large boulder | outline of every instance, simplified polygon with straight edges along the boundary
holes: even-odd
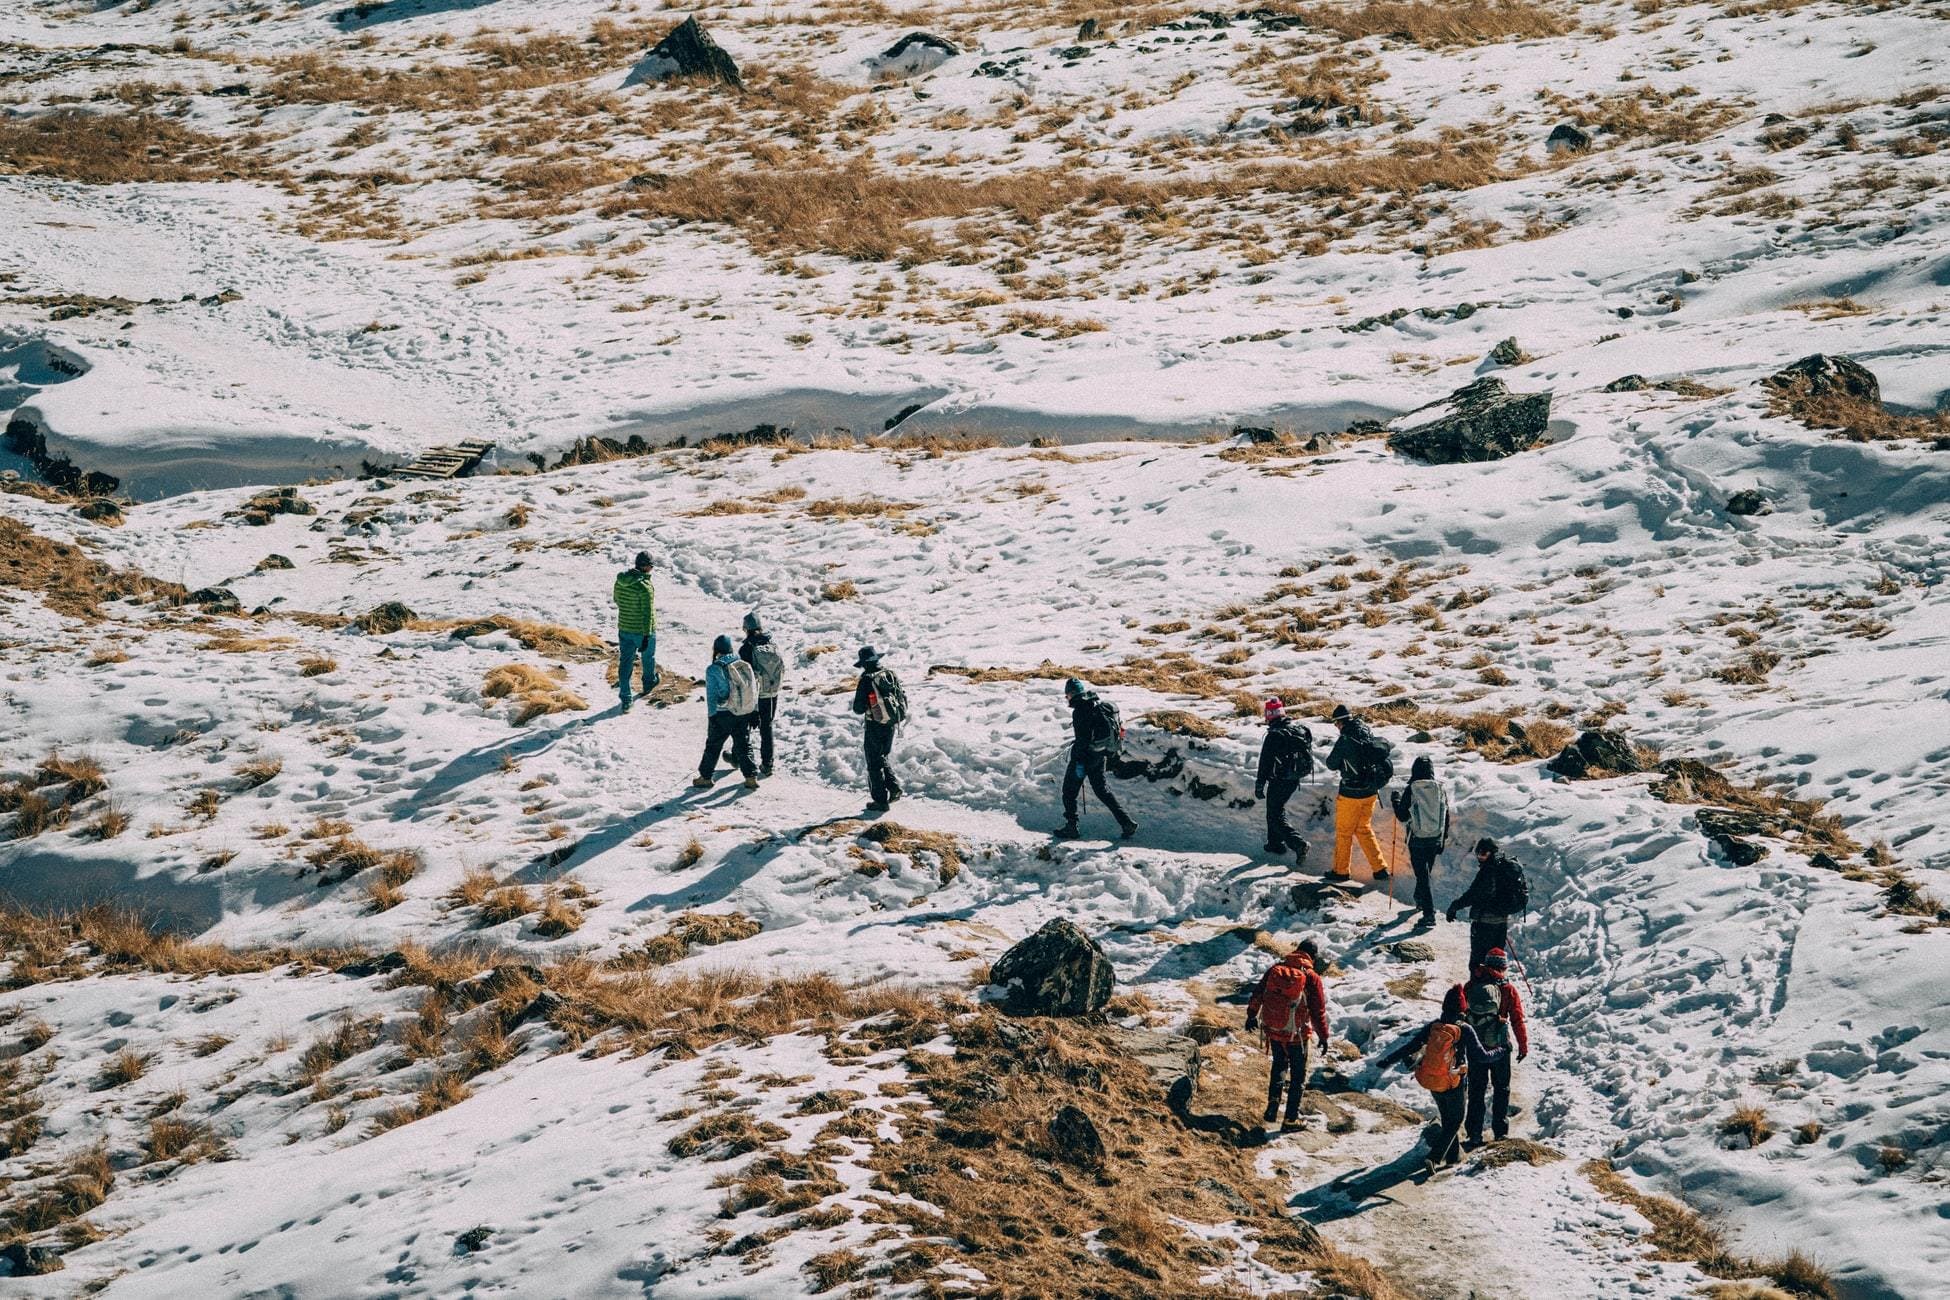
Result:
[[[1571,779],[1593,778],[1642,772],[1644,767],[1629,739],[1624,733],[1614,730],[1594,728],[1584,731],[1549,764],[1550,770]]]
[[[1048,1123],[1049,1136],[1055,1152],[1070,1163],[1086,1167],[1093,1167],[1103,1164],[1104,1147],[1098,1130],[1088,1115],[1075,1105],[1065,1104],[1057,1110]]]
[[[1173,1109],[1180,1109],[1188,1105],[1196,1090],[1202,1063],[1198,1042],[1188,1036],[1141,1028],[1115,1028],[1111,1035],[1124,1056],[1145,1068]]]
[[[990,983],[1005,991],[1004,1007],[1018,1015],[1080,1016],[1098,1011],[1109,1001],[1115,980],[1111,965],[1099,945],[1070,921],[1057,917],[1003,954],[991,967]]]
[[[887,49],[868,61],[870,71],[876,78],[893,79],[917,76],[932,71],[961,53],[959,47],[949,40],[924,31],[915,31],[904,36]]]
[[[1880,402],[1879,382],[1872,372],[1848,357],[1813,354],[1800,359],[1761,381],[1763,385],[1791,398],[1818,398],[1838,396],[1876,403]]]
[[[1581,153],[1589,151],[1592,142],[1590,134],[1580,127],[1571,123],[1562,123],[1552,130],[1545,143],[1547,153],[1555,154],[1563,152]]]
[[[694,16],[686,19],[671,31],[636,64],[623,85],[631,86],[663,81],[675,77],[696,77],[742,88],[742,78],[736,63],[709,35]]]
[[[1500,379],[1488,376],[1397,420],[1391,427],[1387,445],[1402,454],[1432,464],[1480,462],[1504,458],[1537,445],[1547,429],[1552,393],[1512,394]]]

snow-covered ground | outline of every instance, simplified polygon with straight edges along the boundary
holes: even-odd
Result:
[[[1944,594],[1950,460],[1927,444],[1841,441],[1771,412],[1753,381],[1809,352],[1853,355],[1909,410],[1944,404],[1946,26],[1931,4],[1577,5],[1563,34],[1469,45],[1336,37],[1325,21],[1120,26],[1079,47],[1073,7],[851,15],[794,4],[704,11],[751,88],[620,86],[670,15],[583,5],[73,8],[0,0],[9,114],[142,107],[220,142],[239,177],[94,184],[52,174],[0,174],[0,410],[145,501],[111,528],[29,495],[0,496],[4,516],[116,568],[237,595],[245,617],[109,602],[82,618],[0,573],[0,779],[27,780],[50,755],[92,758],[107,784],[55,827],[0,843],[0,891],[36,909],[111,899],[235,948],[494,949],[538,964],[617,959],[694,912],[742,914],[761,928],[669,966],[953,990],[1051,916],[1076,920],[1174,1025],[1265,966],[1250,933],[1319,934],[1336,961],[1332,1016],[1354,1089],[1423,1107],[1413,1079],[1368,1068],[1463,972],[1462,927],[1440,927],[1426,983],[1389,951],[1411,919],[1384,888],[1323,906],[1289,889],[1327,859],[1326,781],[1301,793],[1311,866],[1267,861],[1250,795],[1260,698],[1371,709],[1403,753],[1431,755],[1458,808],[1457,845],[1492,834],[1529,865],[1538,910],[1518,930],[1537,1048],[1518,1071],[1519,1132],[1566,1155],[1417,1185],[1378,1181],[1416,1138],[1384,1109],[1266,1145],[1258,1165],[1325,1234],[1425,1295],[1691,1296],[1706,1279],[1649,1255],[1640,1215],[1601,1196],[1582,1168],[1597,1157],[1716,1216],[1745,1255],[1812,1254],[1849,1298],[1933,1295],[1950,1260],[1943,1162],[1950,1060],[1941,923],[1889,906],[1892,879],[1950,899],[1950,604]],[[457,1104],[375,1134],[441,1067],[409,1044],[426,995],[358,967],[34,980],[16,958],[0,1008],[43,1127],[0,1163],[16,1206],[94,1142],[120,1172],[58,1275],[0,1281],[15,1295],[799,1294],[829,1252],[885,1259],[902,1233],[870,1219],[873,1145],[893,1141],[908,1073],[901,1050],[834,1052],[814,1033],[714,1045],[693,1059],[585,1053],[536,1016]],[[844,255],[879,227],[701,223],[629,208],[691,166],[842,170],[868,157],[917,181],[1104,174],[1159,190],[1020,220],[943,201],[896,261]],[[531,647],[493,616],[610,636],[610,578],[641,547],[656,556],[662,665],[700,678],[711,639],[757,608],[789,655],[777,777],[695,791],[701,693],[618,712],[604,646]],[[1853,848],[1761,835],[1762,858],[1737,866],[1648,775],[1576,782],[1477,751],[1491,717],[1549,736],[1600,722],[1834,813]],[[1419,405],[1485,373],[1554,396],[1549,444],[1496,463],[1431,468],[1355,435],[1313,452],[1191,437],[1241,420],[1326,429]],[[920,402],[904,432],[967,428],[1063,446],[686,449],[576,468],[423,484],[336,476],[437,442],[492,437],[505,466],[593,433],[665,441],[769,423],[870,432]],[[1070,671],[1107,682],[1141,755],[1185,760],[1170,779],[1122,784],[1139,837],[1053,845]],[[730,1162],[673,1155],[668,1144],[730,1094],[777,1153],[832,1165],[822,1209],[756,1249],[720,1250],[780,1221],[719,1206]],[[897,823],[961,841],[961,872],[859,838],[864,779],[849,664],[873,643],[908,684]],[[1246,168],[1357,166],[1426,144],[1456,157],[1487,149],[1473,180],[1196,190]],[[871,84],[865,60],[917,25],[968,50],[917,80]],[[485,679],[526,664],[588,705],[523,721]],[[181,1165],[142,1156],[159,1112],[205,1125],[231,1158]],[[567,934],[481,913],[482,872],[581,918]],[[241,522],[251,485],[310,477],[307,513]],[[313,864],[344,837],[421,862],[386,894],[380,866]],[[347,1020],[376,1022],[315,1088],[300,1057]],[[1542,140],[1559,121],[1611,122],[1586,154],[1546,155]],[[410,79],[459,66],[539,70],[495,89]],[[823,1097],[845,1091],[866,1124],[835,1157]],[[1760,1108],[1778,1132],[1752,1149],[1721,1131],[1736,1106]],[[591,169],[563,193],[508,178],[552,159]],[[1361,109],[1302,132],[1328,81]],[[344,625],[389,600],[415,617],[384,634]],[[124,1050],[150,1057],[140,1079],[108,1087],[103,1068]],[[1468,883],[1459,846],[1437,880],[1444,904]],[[385,98],[336,74],[393,70]],[[1221,733],[1187,736],[1162,710],[1194,713]],[[1626,373],[1693,386],[1606,391]],[[1305,1282],[1240,1266],[1248,1290]],[[1752,487],[1773,513],[1727,512]]]

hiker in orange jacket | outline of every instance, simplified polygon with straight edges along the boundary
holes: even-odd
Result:
[[[1319,956],[1318,943],[1309,937],[1263,975],[1248,1004],[1245,1028],[1249,1032],[1260,1026],[1271,1057],[1271,1065],[1264,1122],[1270,1124],[1277,1118],[1284,1083],[1289,1076],[1283,1128],[1297,1128],[1302,1096],[1309,1069],[1309,1031],[1325,1048],[1329,1035],[1324,984],[1314,968]]]
[[[1464,1121],[1468,1080],[1494,1068],[1498,1062],[1507,1060],[1507,1049],[1486,1050],[1474,1027],[1464,1019],[1461,1009],[1445,1005],[1440,1018],[1424,1027],[1377,1064],[1383,1070],[1404,1063],[1419,1052],[1416,1068],[1416,1079],[1429,1090],[1438,1110],[1439,1134],[1430,1144],[1428,1170],[1461,1162],[1456,1140]]]
[[[1516,1062],[1527,1058],[1529,1046],[1522,1003],[1517,988],[1507,980],[1508,958],[1503,949],[1493,947],[1467,983],[1453,986],[1444,997],[1444,1015],[1457,1014],[1473,1027],[1486,1050],[1506,1049],[1505,1055],[1487,1069],[1474,1072],[1469,1077],[1464,1148],[1471,1151],[1483,1143],[1486,1092],[1489,1100],[1489,1126],[1494,1139],[1501,1140],[1508,1136],[1508,1110],[1513,1060],[1507,1052],[1514,1044]]]

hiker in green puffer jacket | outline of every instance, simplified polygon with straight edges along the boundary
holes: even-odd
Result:
[[[626,713],[632,706],[631,680],[634,663],[640,656],[643,694],[648,695],[661,677],[656,666],[655,595],[651,577],[653,563],[648,551],[640,551],[635,558],[634,566],[617,574],[613,587],[613,599],[618,611],[618,681],[621,710]]]

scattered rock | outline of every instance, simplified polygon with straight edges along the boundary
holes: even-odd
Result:
[[[1644,391],[1652,386],[1643,376],[1636,374],[1627,374],[1612,381],[1605,386],[1603,391],[1610,393]]]
[[[1765,494],[1758,489],[1746,489],[1733,494],[1728,498],[1725,507],[1728,514],[1738,516],[1757,516],[1771,514],[1774,509]]]
[[[16,1241],[0,1249],[0,1260],[8,1264],[11,1276],[36,1276],[61,1271],[65,1266],[59,1254],[50,1249]]]
[[[661,190],[667,187],[671,178],[668,172],[652,170],[635,173],[624,184],[624,188],[631,191],[654,190]]]
[[[1432,944],[1419,940],[1401,940],[1389,946],[1390,953],[1396,960],[1412,963],[1426,963],[1435,961],[1437,956]]]
[[[377,606],[351,621],[350,626],[372,635],[383,635],[399,631],[418,617],[412,609],[399,601],[389,601]]]
[[[1085,19],[1079,26],[1075,39],[1080,42],[1100,39],[1102,34],[1099,20],[1093,16]]]
[[[1098,1011],[1109,1001],[1114,983],[1114,970],[1099,945],[1070,921],[1057,917],[1003,954],[992,966],[989,984],[1005,990],[1005,1007],[1014,1014],[1076,1016]]]
[[[543,989],[513,1017],[512,1023],[516,1025],[533,1021],[549,1022],[557,1012],[566,1006],[566,998],[550,989]]]
[[[1253,444],[1267,445],[1276,443],[1280,440],[1277,431],[1269,427],[1251,426],[1234,426],[1231,435]]]
[[[1604,729],[1587,729],[1549,764],[1550,770],[1571,779],[1593,778],[1638,773],[1644,768],[1628,738],[1621,731]]]
[[[212,307],[224,305],[242,298],[242,294],[234,290],[226,289],[198,299],[199,306]]]
[[[726,84],[743,89],[741,75],[735,62],[709,35],[693,15],[672,30],[635,65],[623,84],[629,86],[662,81],[675,76],[697,77]]]
[[[215,586],[191,591],[185,602],[199,606],[207,613],[226,614],[241,613],[241,605],[237,596],[228,587]]]
[[[315,514],[315,507],[299,495],[295,487],[286,486],[264,490],[249,499],[228,517],[240,518],[248,526],[266,526],[278,515],[309,516]]]
[[[1049,1134],[1058,1155],[1071,1163],[1087,1167],[1102,1165],[1104,1155],[1103,1143],[1096,1127],[1087,1114],[1073,1104],[1064,1104],[1052,1117],[1048,1124]]]
[[[1156,1030],[1115,1028],[1111,1035],[1120,1045],[1123,1055],[1144,1067],[1158,1085],[1172,1108],[1181,1109],[1188,1105],[1196,1090],[1202,1063],[1198,1042],[1189,1037]]]
[[[1489,354],[1489,360],[1502,366],[1516,366],[1533,359],[1521,346],[1515,337],[1509,337],[1496,344]]]
[[[1880,403],[1879,382],[1874,374],[1849,357],[1812,354],[1759,381],[1765,386],[1790,397],[1809,398],[1840,396],[1875,403]]]
[[[478,1226],[456,1235],[454,1245],[456,1254],[470,1254],[483,1250],[495,1231],[489,1226]]]
[[[1695,811],[1695,820],[1701,831],[1709,837],[1766,835],[1781,833],[1784,824],[1780,818],[1753,810],[1742,810],[1714,807],[1701,807]]]
[[[1234,1188],[1210,1176],[1199,1178],[1194,1184],[1197,1188],[1210,1192],[1220,1200],[1228,1212],[1241,1219],[1250,1219],[1257,1213],[1251,1203]]]
[[[123,513],[120,507],[112,498],[98,497],[83,502],[74,508],[74,513],[82,519],[112,527],[120,526],[124,521]]]
[[[406,956],[400,951],[392,950],[376,958],[363,957],[336,968],[335,973],[343,977],[352,979],[365,978],[380,974],[388,974],[405,968],[408,963]]]
[[[239,97],[249,95],[251,88],[247,82],[228,83],[213,88],[204,93],[214,97]]]
[[[1537,445],[1548,426],[1552,393],[1512,394],[1499,378],[1485,377],[1396,421],[1388,438],[1390,448],[1402,454],[1432,464],[1467,463],[1501,459]]]
[[[255,572],[285,571],[292,570],[296,567],[292,560],[282,554],[269,553],[255,565]]]
[[[1589,150],[1592,142],[1590,134],[1575,124],[1569,123],[1562,123],[1552,130],[1545,143],[1547,153],[1583,153]]]
[[[922,31],[906,34],[892,46],[869,61],[870,70],[877,76],[885,78],[913,77],[930,72],[961,53],[959,47],[944,38]]]
[[[1712,841],[1735,866],[1749,866],[1770,855],[1766,847],[1741,837],[1729,835],[1711,836]]]
[[[927,403],[918,402],[906,406],[893,416],[887,419],[883,425],[883,431],[890,431],[903,423],[914,414],[925,408]]]

